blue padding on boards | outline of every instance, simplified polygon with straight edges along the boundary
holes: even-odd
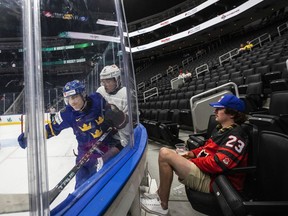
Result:
[[[131,176],[137,166],[145,151],[147,144],[147,139],[148,139],[146,130],[140,123],[134,130],[134,147],[127,146],[114,158],[107,163],[105,167],[113,167],[108,170],[103,167],[100,171],[89,179],[55,208],[51,211],[51,215],[103,215],[107,210]]]

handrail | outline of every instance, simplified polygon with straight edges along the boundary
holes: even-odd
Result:
[[[233,49],[228,52],[223,54],[224,55],[219,56],[219,62],[221,66],[223,62],[230,60],[235,56],[239,54],[239,49],[237,48],[235,48]]]
[[[182,61],[182,64],[183,68],[191,62],[193,61],[193,56],[192,58],[191,56],[187,58]]]
[[[200,66],[196,68],[195,69],[195,73],[198,80],[198,75],[207,71],[209,72],[209,68],[208,64],[204,64]],[[203,69],[203,70],[200,69],[204,68]],[[199,73],[198,71],[199,69]]]
[[[284,23],[278,26],[277,29],[279,36],[281,36],[281,32],[287,29],[288,29],[288,22]]]
[[[239,93],[237,85],[233,82],[228,82],[230,83],[226,83],[220,86],[218,86],[214,88],[208,90],[204,92],[198,94],[191,97],[189,101],[190,101],[190,105],[192,120],[194,127],[194,132],[197,133],[195,125],[196,125],[195,121],[193,117],[193,112],[194,114],[193,110],[194,102],[195,99],[201,97],[201,96],[210,94],[211,92],[215,93],[215,91],[231,85],[234,87],[235,93],[237,97],[239,97]]]
[[[145,88],[145,82],[142,82],[137,85],[139,91],[141,88]]]
[[[267,33],[265,33],[256,38],[250,41],[254,46],[258,45],[258,43],[261,47],[262,45],[262,43],[267,40],[271,41],[271,35]]]
[[[145,91],[144,93],[143,91],[143,95],[144,101],[145,103],[147,99],[151,97],[156,95],[157,97],[159,93],[158,92],[158,88],[156,87],[154,87],[150,89]],[[147,96],[145,95],[148,93],[152,91],[155,90],[157,91]]]
[[[171,73],[176,70],[179,70],[179,66],[177,65],[172,65],[174,66],[170,67],[166,70],[168,76],[169,73]]]
[[[219,56],[219,62],[221,66],[223,62],[230,60],[235,56],[239,54],[239,50],[240,49],[236,48],[234,49],[233,49],[228,52],[223,54],[224,55]],[[257,37],[250,41],[254,46],[258,45],[258,43],[261,47],[262,45],[262,43],[267,40],[271,41],[272,39],[271,40],[271,35],[267,33],[265,33],[263,34],[258,37]]]
[[[193,99],[197,98],[201,96],[206,95],[211,92],[215,92],[215,91],[227,86],[231,85],[234,86],[236,96],[239,97],[239,95],[238,86],[233,82],[230,82],[226,83],[220,86],[218,86],[214,88],[208,90],[204,92],[198,93],[200,94],[195,95],[190,98],[190,104],[192,109],[193,102]]]
[[[150,78],[150,82],[153,83],[155,81],[156,81],[162,77],[162,75],[163,74],[159,73],[158,74]]]

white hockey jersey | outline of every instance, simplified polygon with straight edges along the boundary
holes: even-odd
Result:
[[[126,114],[128,114],[128,109],[127,94],[126,87],[122,87],[116,94],[108,94],[105,90],[104,86],[100,86],[97,90],[97,92],[101,94],[109,104],[111,104],[115,105],[122,111]],[[124,128],[119,130],[118,132],[120,137],[121,143],[124,148],[127,144],[129,139],[129,124],[127,124]]]

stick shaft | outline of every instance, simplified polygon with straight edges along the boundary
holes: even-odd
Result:
[[[80,160],[65,176],[49,193],[49,203],[51,204],[61,192],[68,184],[73,178],[82,166],[88,161],[90,157],[97,148],[104,140],[109,134],[112,130],[111,126],[91,147],[89,150]]]

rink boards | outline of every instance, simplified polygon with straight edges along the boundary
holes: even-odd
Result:
[[[125,148],[114,158],[106,165],[114,167],[108,171],[104,167],[99,173],[93,176],[90,182],[94,182],[88,191],[79,189],[74,191],[75,180],[73,179],[55,201],[50,205],[51,215],[69,215],[77,213],[77,215],[85,215],[89,214],[94,215],[102,215],[109,212],[109,214],[122,215],[130,209],[133,201],[137,196],[139,186],[144,174],[144,169],[146,162],[146,156],[145,151],[147,143],[147,136],[145,128],[139,124],[134,130],[135,144],[133,148],[129,146]],[[21,115],[14,115],[12,116],[1,116],[0,129],[0,170],[1,174],[0,183],[0,194],[17,194],[28,193],[27,155],[27,151],[22,149],[18,145],[17,138],[21,131]],[[61,136],[50,138],[47,142],[48,174],[49,172],[49,189],[52,189],[75,164],[75,157],[73,153],[73,149],[77,149],[77,143],[72,130],[67,129],[61,132]],[[24,213],[19,213],[19,215],[30,215],[26,212]],[[46,115],[48,120],[48,113]],[[138,208],[136,205],[136,212]]]

